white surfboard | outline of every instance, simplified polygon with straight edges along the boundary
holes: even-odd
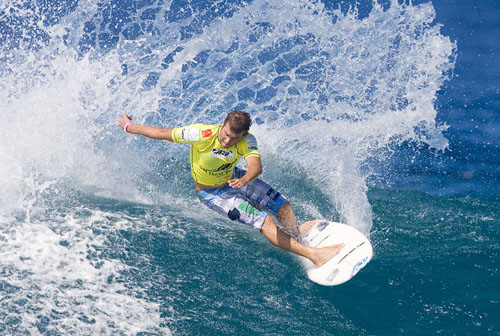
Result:
[[[339,254],[320,267],[316,267],[308,260],[304,259],[306,263],[307,272],[309,279],[321,285],[330,286],[342,284],[354,277],[371,259],[373,254],[373,249],[371,244],[365,235],[356,229],[348,225],[340,223],[327,221],[315,220],[301,225],[301,230],[303,234],[302,242],[306,245],[316,247],[322,247],[344,243],[345,245]]]

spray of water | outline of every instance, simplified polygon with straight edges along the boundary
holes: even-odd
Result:
[[[175,1],[143,1],[131,4],[87,0],[76,3],[35,5],[27,1],[16,0],[1,4],[0,97],[0,205],[2,209],[2,266],[13,265],[12,273],[26,274],[30,281],[19,278],[14,286],[22,287],[28,292],[37,286],[56,282],[60,274],[45,273],[59,262],[72,263],[85,249],[85,242],[95,239],[90,230],[91,219],[61,221],[69,233],[83,230],[80,246],[76,241],[69,255],[40,214],[48,193],[52,197],[66,186],[98,195],[144,202],[169,202],[168,195],[191,185],[183,161],[187,148],[127,136],[116,125],[124,109],[130,112],[136,122],[172,127],[197,122],[218,123],[230,109],[243,109],[251,113],[263,155],[277,158],[276,166],[290,166],[313,182],[329,199],[343,221],[369,234],[372,223],[370,205],[367,198],[367,161],[374,159],[384,161],[384,149],[402,141],[424,142],[437,149],[446,149],[447,141],[441,134],[446,125],[436,125],[434,102],[438,91],[454,64],[455,45],[440,33],[440,26],[434,23],[433,4],[405,5],[393,0],[386,10],[375,3],[370,14],[361,20],[355,11],[326,10],[322,3],[296,0],[187,3],[179,9]],[[97,287],[110,295],[106,304],[114,309],[118,321],[123,302],[112,296],[121,290],[99,285],[104,278],[124,268],[118,261],[108,260],[103,271],[97,272],[83,261],[76,272],[90,275],[82,286]],[[34,240],[38,241],[46,268],[35,268],[28,249]],[[145,302],[130,296],[127,305],[140,308]],[[312,209],[311,214],[321,214],[321,209]],[[177,174],[186,174],[186,179],[178,179]],[[131,325],[124,325],[122,330],[130,331]]]
[[[258,125],[254,129],[267,153],[277,153],[288,164],[298,165],[303,173],[312,178],[336,207],[342,220],[368,233],[371,226],[371,210],[366,195],[366,176],[362,166],[376,153],[378,160],[385,160],[380,150],[401,141],[421,141],[439,149],[446,149],[447,141],[441,134],[446,125],[436,125],[434,103],[437,92],[453,66],[454,44],[439,33],[439,25],[433,25],[434,11],[430,2],[419,6],[401,5],[394,1],[387,11],[377,4],[366,18],[358,19],[356,12],[326,11],[320,3],[254,1],[235,12],[200,28],[188,38],[185,32],[197,18],[194,14],[184,21],[164,23],[159,13],[155,22],[158,33],[154,36],[118,44],[117,52],[128,74],[120,80],[119,92],[130,92],[117,98],[121,104],[138,113],[142,121],[171,126],[197,122],[212,122],[220,120],[231,109],[244,109],[251,113]],[[179,149],[171,149],[171,155],[178,153]]]

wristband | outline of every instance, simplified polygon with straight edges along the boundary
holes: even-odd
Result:
[[[123,130],[124,128],[124,131],[128,132],[128,127],[132,124],[130,121],[125,124]]]

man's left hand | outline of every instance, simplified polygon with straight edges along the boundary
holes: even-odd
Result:
[[[128,115],[126,111],[124,111],[123,115],[120,121],[119,125],[122,129],[124,127],[126,123],[131,121],[132,120],[131,116]]]

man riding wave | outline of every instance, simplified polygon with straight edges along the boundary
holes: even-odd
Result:
[[[262,165],[256,139],[249,131],[252,122],[248,113],[241,111],[233,111],[228,114],[222,125],[202,124],[194,124],[177,128],[163,128],[134,124],[125,112],[119,124],[126,132],[145,136],[154,139],[189,144],[191,171],[197,193],[201,201],[211,209],[231,219],[258,229],[273,245],[307,258],[319,267],[339,253],[344,244],[315,248],[300,243],[300,233],[293,208],[288,200],[279,192],[258,177],[262,172]],[[236,166],[242,157],[247,163],[247,171]],[[277,226],[272,216],[276,216],[279,226]]]

